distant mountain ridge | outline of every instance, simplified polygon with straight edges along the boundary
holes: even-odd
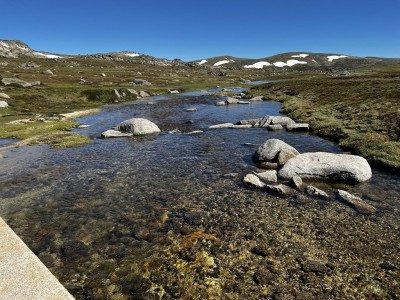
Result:
[[[238,69],[248,69],[295,70],[323,70],[336,69],[345,70],[368,66],[391,64],[396,63],[400,63],[400,59],[395,58],[363,57],[359,57],[342,54],[335,54],[303,52],[294,52],[284,53],[259,59],[240,58],[229,56],[222,56],[186,62],[179,59],[171,60],[128,51],[105,53],[82,55],[69,55],[57,54],[33,50],[26,44],[17,40],[0,40],[0,57],[7,58],[24,58],[65,59],[77,57],[86,59],[107,60],[114,60],[118,61],[125,60],[134,61],[135,63],[164,66],[183,65],[188,65],[192,67],[211,68]]]
[[[302,70],[319,69],[323,70],[330,69],[346,69],[388,64],[396,63],[400,63],[400,59],[392,58],[366,57],[359,57],[334,53],[322,53],[300,52],[289,52],[258,59],[240,58],[229,56],[222,56],[197,60],[190,62],[193,65],[211,67],[221,67],[229,69],[273,69],[280,70],[285,69]]]

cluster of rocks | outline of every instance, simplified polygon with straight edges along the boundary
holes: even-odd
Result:
[[[372,171],[367,161],[363,158],[359,156],[347,154],[338,154],[323,152],[313,152],[300,154],[295,148],[278,139],[269,139],[260,146],[254,154],[252,158],[259,168],[268,170],[258,173],[254,172],[245,176],[243,182],[257,188],[265,188],[284,196],[294,196],[301,199],[304,193],[310,196],[327,199],[331,197],[324,191],[316,187],[304,184],[303,179],[307,179],[340,182],[351,184],[359,183],[369,180],[372,176]],[[343,190],[338,190],[337,193],[340,201],[347,203],[359,212],[368,215],[376,212],[376,208],[362,200],[362,199]],[[278,184],[278,178],[286,182]]]
[[[142,118],[133,118],[122,122],[112,129],[104,132],[100,135],[103,138],[122,137],[139,136],[155,134],[160,132],[159,127],[154,123],[146,119]]]
[[[283,116],[270,116],[268,115],[262,118],[242,120],[238,121],[236,124],[230,123],[226,123],[213,125],[208,128],[265,128],[271,131],[276,131],[285,129],[289,131],[309,131],[310,127],[308,123],[297,123],[289,117]]]

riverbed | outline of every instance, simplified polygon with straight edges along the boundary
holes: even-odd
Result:
[[[242,183],[243,176],[258,170],[250,158],[258,146],[271,137],[281,139],[301,152],[322,151],[341,153],[341,149],[331,142],[307,133],[271,132],[261,128],[241,129],[207,129],[211,125],[279,114],[280,103],[272,101],[259,101],[246,105],[215,106],[216,98],[204,92],[181,95],[163,95],[134,102],[105,106],[100,113],[77,119],[80,123],[91,126],[77,130],[95,140],[93,144],[73,149],[54,150],[44,145],[10,149],[0,161],[0,214],[77,299],[244,299],[399,299],[400,289],[400,217],[400,177],[373,169],[373,178],[364,184],[352,185],[310,182],[330,194],[330,199],[282,197],[263,190],[252,189]],[[157,124],[163,132],[154,136],[134,138],[100,139],[100,133],[133,116],[146,118]],[[336,191],[339,187],[363,198],[379,210],[375,215],[365,217],[337,199]]]

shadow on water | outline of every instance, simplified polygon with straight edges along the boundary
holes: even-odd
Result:
[[[270,132],[263,129],[208,129],[209,125],[279,114],[280,104],[272,101],[261,101],[246,105],[215,106],[215,97],[204,94],[193,96],[189,94],[157,97],[129,103],[104,107],[103,112],[78,119],[91,127],[77,130],[95,140],[93,144],[73,149],[53,150],[45,146],[26,147],[10,150],[0,162],[0,204],[1,214],[77,298],[89,293],[111,298],[110,294],[134,295],[147,292],[131,282],[139,280],[144,288],[148,282],[139,275],[145,272],[138,267],[147,258],[163,252],[167,236],[181,237],[200,230],[213,233],[222,240],[222,250],[225,243],[242,251],[250,241],[259,242],[265,237],[257,231],[262,228],[269,233],[269,239],[276,237],[275,247],[283,247],[277,242],[285,237],[277,231],[294,221],[307,227],[313,224],[309,234],[313,244],[316,230],[325,230],[338,244],[343,236],[322,228],[324,219],[331,224],[330,216],[335,214],[345,219],[352,218],[353,210],[335,202],[314,201],[309,212],[299,214],[304,208],[267,193],[243,188],[240,182],[244,174],[257,170],[250,158],[260,144],[270,138],[279,138],[302,152],[315,151],[342,152],[334,143],[309,134],[294,134],[286,131]],[[345,188],[376,204],[381,210],[380,218],[392,226],[398,226],[398,220],[392,216],[398,213],[400,193],[399,177],[375,171],[374,176],[369,182],[355,186],[320,184],[332,195],[335,188]],[[146,138],[99,139],[101,133],[122,121],[134,117],[144,117],[157,123],[163,132],[158,135]],[[221,265],[229,262],[236,263],[236,257],[232,248],[222,255],[215,249],[206,253],[218,255]],[[172,276],[169,271],[159,274],[158,284],[168,286],[166,276]],[[174,130],[183,134],[200,129],[205,132],[191,135],[168,133]],[[248,292],[244,286],[238,286],[236,292],[243,295]],[[294,253],[303,251],[300,246],[293,247]],[[332,249],[333,253],[348,250]],[[135,273],[133,278],[126,269]],[[117,286],[116,291],[110,291],[111,287]],[[187,108],[197,108],[192,113]],[[161,265],[153,270],[162,270]]]

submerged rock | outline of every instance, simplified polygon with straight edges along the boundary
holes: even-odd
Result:
[[[337,154],[322,152],[315,152],[313,153],[308,153],[300,154],[295,157],[291,158],[279,172],[279,176],[286,179],[289,179],[296,175],[302,178],[314,178],[352,183],[362,182],[372,178],[372,171],[367,161],[363,157],[346,154]]]
[[[313,186],[307,186],[306,191],[310,196],[321,198],[329,198],[329,195],[324,191]]]
[[[152,122],[146,119],[140,118],[132,118],[121,123],[117,126],[117,130],[126,133],[131,133],[134,135],[144,135],[157,133],[161,132],[158,126]]]
[[[338,192],[339,196],[346,202],[350,204],[360,213],[368,215],[373,214],[378,210],[373,206],[363,201],[362,199],[347,192],[339,189]]]
[[[239,102],[239,100],[235,98],[231,97],[228,97],[225,101],[226,104],[238,104]]]
[[[223,124],[218,124],[209,126],[209,129],[213,129],[228,128],[233,128],[234,126],[234,124],[232,123],[221,123]]]
[[[283,130],[283,126],[279,124],[275,125],[268,125],[266,126],[267,130],[272,131],[276,131]]]
[[[253,160],[256,162],[275,162],[279,165],[283,165],[290,159],[294,157],[300,153],[296,149],[282,141],[278,139],[269,139],[261,145],[253,156]]]
[[[217,106],[225,106],[226,104],[226,102],[224,101],[219,101],[214,104]]]
[[[277,193],[280,195],[285,196],[289,196],[294,194],[295,192],[293,189],[286,185],[280,184],[278,185],[266,185],[266,186],[268,189]]]

